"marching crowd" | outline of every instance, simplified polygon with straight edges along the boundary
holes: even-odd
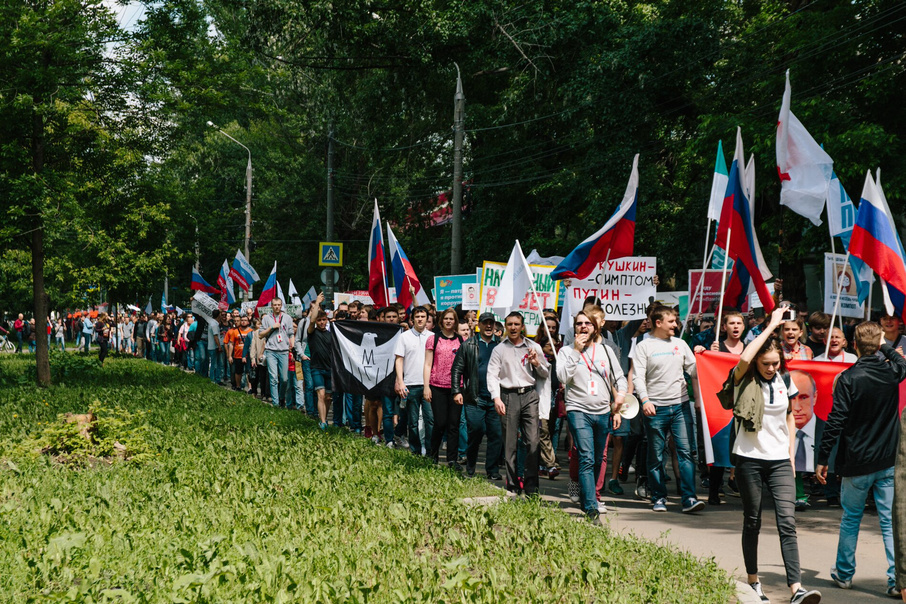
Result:
[[[569,495],[593,521],[607,511],[602,496],[621,494],[633,471],[635,497],[649,501],[654,512],[667,512],[672,480],[682,513],[698,513],[707,507],[696,495],[699,485],[709,493],[707,505],[718,506],[726,496],[740,497],[743,505],[742,549],[749,585],[766,602],[758,577],[757,549],[764,492],[772,496],[792,604],[819,602],[821,593],[801,587],[795,515],[822,501],[843,509],[836,563],[830,576],[843,590],[852,587],[859,527],[867,504],[878,512],[887,560],[888,596],[901,598],[897,575],[906,580],[906,554],[894,556],[896,518],[906,537],[906,506],[894,506],[894,475],[899,439],[899,384],[906,376],[901,319],[887,314],[876,321],[832,326],[828,315],[781,304],[772,314],[723,311],[718,329],[709,317],[693,316],[682,330],[676,309],[654,303],[643,321],[607,321],[599,300],[589,297],[563,337],[558,312],[546,309],[537,337],[527,338],[522,314],[513,311],[500,322],[492,313],[393,305],[380,309],[354,300],[328,312],[322,295],[298,318],[285,313],[281,299],[274,299],[267,314],[213,311],[213,322],[170,311],[115,316],[81,311],[51,321],[47,337],[65,350],[66,340],[87,352],[96,343],[102,362],[109,349],[184,369],[277,405],[306,412],[326,430],[330,421],[382,444],[441,461],[471,477],[476,475],[481,447],[485,444],[484,469],[489,480],[503,480],[508,491],[537,495],[540,478],[555,479],[561,472],[560,461],[568,459]],[[402,326],[395,350],[395,396],[373,400],[332,387],[332,321],[378,321]],[[717,398],[734,414],[729,445],[732,468],[706,464],[695,355],[707,349],[739,357]],[[804,426],[813,419],[815,381],[787,370],[786,363],[797,358],[855,363],[836,379],[833,406],[820,434],[807,435]],[[19,348],[34,347],[34,326],[20,315],[6,327]],[[640,412],[622,417],[635,400]]]

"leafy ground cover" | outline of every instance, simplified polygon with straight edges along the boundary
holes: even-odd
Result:
[[[55,387],[45,390],[18,384],[17,376],[28,372],[28,358],[0,357],[0,573],[0,602],[498,602],[726,602],[733,599],[733,583],[713,561],[702,561],[660,545],[622,536],[573,518],[539,501],[523,501],[487,507],[465,505],[462,498],[500,493],[482,480],[467,480],[401,452],[380,448],[340,430],[321,433],[314,423],[297,412],[276,409],[179,371],[129,359],[109,359],[101,369],[91,362],[77,368],[71,361]],[[141,430],[143,455],[133,462],[80,466],[64,465],[35,450],[35,444],[60,422],[59,413],[85,413],[91,406],[99,416],[115,408],[144,423],[137,428],[124,421],[111,429]]]

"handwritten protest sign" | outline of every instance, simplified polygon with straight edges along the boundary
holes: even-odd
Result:
[[[550,266],[529,265],[532,272],[534,285],[538,298],[533,297],[532,292],[527,292],[517,307],[512,310],[522,313],[525,321],[526,333],[531,337],[535,336],[541,323],[543,309],[548,308],[556,309],[560,282],[550,279],[550,272],[556,267]],[[493,309],[500,281],[506,268],[506,264],[486,261],[483,264],[480,297],[480,311],[494,313]],[[499,320],[503,321],[503,317],[497,316]]]
[[[657,291],[654,279],[656,272],[656,257],[627,257],[615,260],[608,260],[605,266],[584,279],[571,279],[571,291],[574,298],[571,303],[574,308],[581,308],[584,299],[590,296],[595,296],[601,300],[602,306],[608,320],[631,320],[645,317],[645,312],[652,298],[656,299]]]
[[[213,311],[218,309],[218,301],[206,294],[200,291],[196,291],[191,302],[191,307],[193,314],[197,317],[205,320],[210,324],[214,325],[216,322],[213,318]]]

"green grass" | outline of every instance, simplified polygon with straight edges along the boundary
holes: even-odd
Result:
[[[726,602],[733,599],[733,582],[715,563],[584,523],[536,500],[473,508],[460,502],[465,497],[500,493],[485,481],[463,479],[404,453],[381,448],[341,431],[322,432],[300,413],[276,409],[178,371],[131,359],[109,359],[102,368],[67,359],[58,384],[47,391],[18,383],[31,359],[0,356],[0,577],[0,602],[397,602]],[[145,421],[141,431],[151,460],[81,468],[66,467],[35,452],[34,441],[65,412],[83,413],[96,401],[106,408],[120,407]]]

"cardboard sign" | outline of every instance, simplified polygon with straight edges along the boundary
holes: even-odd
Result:
[[[646,317],[646,309],[657,294],[654,278],[656,271],[656,257],[627,257],[615,260],[609,260],[603,268],[584,279],[572,279],[571,285],[576,307],[581,308],[583,300],[590,296],[596,296],[601,300],[602,306],[608,320],[632,320]]]
[[[723,270],[710,269],[706,271],[698,270],[689,270],[689,293],[689,314],[703,314],[715,313],[719,302]],[[742,309],[737,309],[745,313],[750,309],[748,300]],[[698,291],[699,284],[704,273],[704,282],[701,292]],[[727,274],[727,280],[731,277],[728,269]]]
[[[464,284],[461,289],[461,298],[462,310],[467,311],[480,309],[480,291],[477,283],[470,283],[468,284]]]
[[[556,267],[550,266],[529,265],[532,271],[535,290],[537,297],[528,292],[514,310],[523,314],[527,336],[535,337],[541,322],[543,309],[548,308],[556,309],[560,282],[550,279],[550,272]],[[506,267],[506,263],[484,261],[483,266],[480,294],[480,313],[491,312],[502,322],[504,318],[497,316],[493,309],[499,284]]]
[[[856,281],[850,265],[846,260],[846,256],[841,254],[825,253],[824,288],[824,312],[829,314],[833,313],[836,300],[835,281],[839,284],[840,294],[840,300],[836,315],[844,317],[861,318],[865,316],[864,304],[859,304]]]
[[[435,276],[434,280],[434,297],[437,309],[441,310],[455,306],[463,301],[463,287],[469,284],[477,285],[478,279],[475,274],[465,274],[461,275]],[[476,292],[480,289],[476,287]]]
[[[196,291],[192,299],[191,304],[192,311],[195,316],[203,319],[211,325],[216,325],[217,323],[213,318],[213,311],[218,309],[218,301],[207,294],[200,291]]]

